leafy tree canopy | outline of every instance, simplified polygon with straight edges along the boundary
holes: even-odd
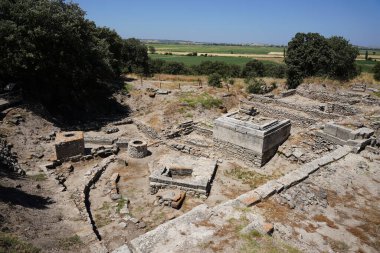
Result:
[[[131,71],[138,66],[147,71],[148,61],[146,47],[136,40],[124,40],[114,31],[107,28],[99,28],[91,21],[85,18],[85,12],[76,4],[62,0],[1,0],[0,5],[0,81],[7,82],[16,82],[21,85],[26,96],[36,98],[48,106],[58,108],[62,103],[66,109],[60,110],[68,112],[68,107],[77,110],[88,110],[83,105],[84,97],[95,99],[94,92],[105,95],[104,90],[105,86],[100,84],[119,77],[123,70]]]
[[[287,82],[289,87],[294,88],[298,86],[302,81],[303,78],[311,76],[327,76],[335,79],[346,80],[352,78],[357,75],[355,60],[359,53],[357,48],[351,45],[347,40],[342,37],[338,37],[334,36],[330,38],[326,38],[317,33],[297,33],[293,39],[288,43],[288,47],[285,62],[287,65]]]

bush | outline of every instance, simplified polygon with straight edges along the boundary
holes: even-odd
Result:
[[[185,55],[189,56],[197,56],[197,52],[192,52]]]
[[[248,93],[255,94],[263,94],[266,90],[266,85],[265,81],[261,79],[252,78],[248,78],[245,80],[246,86],[246,90]]]
[[[375,80],[380,81],[380,63],[376,63],[374,67],[373,66],[374,78]]]
[[[183,64],[185,63],[177,62],[166,62],[162,67],[162,72],[166,74],[180,75],[181,74],[187,74],[189,73],[189,69]]]
[[[284,78],[286,73],[286,65],[280,64],[269,64],[265,66],[265,76],[269,77],[280,78]]]
[[[208,78],[208,85],[211,86],[221,88],[222,86],[221,78],[223,77],[217,73],[213,73],[215,74],[211,74]]]
[[[243,77],[262,77],[264,76],[265,68],[263,63],[255,59],[256,60],[254,60],[247,62],[244,68],[242,73]]]

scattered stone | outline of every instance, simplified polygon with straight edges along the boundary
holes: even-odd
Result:
[[[107,128],[105,131],[106,134],[110,134],[114,133],[119,132],[119,128],[115,127],[110,127],[112,128]]]
[[[138,228],[142,229],[146,227],[146,226],[145,222],[141,221],[137,223]]]

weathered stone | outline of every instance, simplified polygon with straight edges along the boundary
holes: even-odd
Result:
[[[84,155],[84,137],[83,132],[79,131],[73,132],[57,133],[55,146],[56,156],[58,160],[64,160],[74,156],[80,156]]]
[[[260,202],[261,200],[261,196],[253,190],[249,192],[239,196],[238,199],[240,202],[247,206],[251,206],[256,204]]]
[[[133,140],[129,142],[128,147],[128,155],[133,158],[142,158],[146,156],[148,152],[147,149],[147,144],[145,141],[139,140]]]
[[[278,147],[289,137],[291,125],[289,120],[279,121],[266,118],[252,116],[245,114],[241,114],[238,112],[234,112],[222,116],[214,121],[214,132],[213,136],[214,140],[214,148],[217,150],[234,157],[250,165],[257,166],[261,166],[267,162],[276,152]]]

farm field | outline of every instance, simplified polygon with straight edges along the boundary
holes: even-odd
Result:
[[[207,53],[240,54],[268,54],[271,52],[283,53],[283,47],[256,46],[241,46],[233,45],[235,46],[219,45],[200,45],[178,44],[158,44],[154,43],[152,44],[147,44],[147,46],[153,46],[157,51],[166,52],[190,52]]]
[[[235,64],[241,66],[243,66],[253,58],[243,57],[239,57],[217,56],[208,57],[198,56],[194,56],[172,55],[152,54],[148,55],[153,59],[161,59],[167,61],[172,61],[181,62],[188,66],[195,65],[197,65],[204,61],[221,61],[230,64]],[[259,60],[261,61],[265,64],[274,64],[279,63],[269,60]]]
[[[372,72],[372,70],[374,66],[378,61],[371,61],[357,60],[356,63],[357,65],[361,66],[362,71],[365,72]]]
[[[205,61],[221,61],[230,64],[235,64],[241,66],[243,66],[253,58],[246,57],[240,57],[218,56],[207,57],[199,56],[194,56],[174,55],[152,54],[148,56],[153,59],[161,59],[167,61],[183,62],[186,66],[197,65]],[[361,67],[363,72],[372,72],[372,69],[376,63],[376,61],[371,61],[357,60],[356,63]],[[266,60],[258,59],[265,64],[284,64],[276,60],[274,61],[270,59]]]

